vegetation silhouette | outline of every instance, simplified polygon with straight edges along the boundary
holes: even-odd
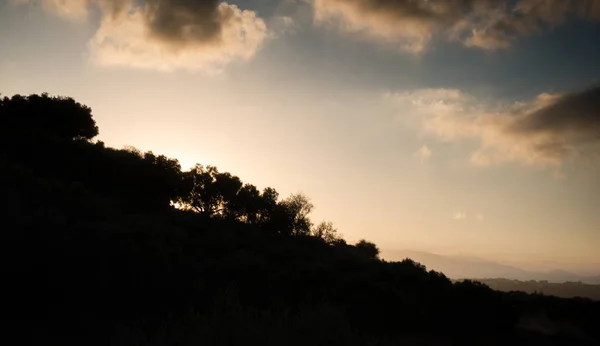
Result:
[[[515,292],[503,294],[475,281],[452,282],[445,276],[411,260],[388,262],[380,259],[378,246],[366,240],[349,245],[330,222],[313,223],[309,217],[313,206],[307,197],[298,193],[282,199],[273,187],[262,190],[212,166],[198,165],[184,172],[177,160],[132,148],[113,149],[94,139],[99,134],[90,108],[67,98],[43,94],[0,98],[0,176],[2,229],[0,247],[3,282],[2,324],[15,335],[5,335],[6,341],[20,340],[23,344],[104,345],[394,345],[536,344],[555,345],[593,344],[599,341],[600,303],[584,299],[564,299]]]

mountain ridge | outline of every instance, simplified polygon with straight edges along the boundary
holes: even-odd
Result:
[[[492,279],[499,278],[524,281],[546,281],[554,283],[573,282],[579,282],[596,285],[600,284],[600,275],[592,275],[590,276],[577,274],[561,269],[555,269],[547,271],[536,271],[526,270],[512,265],[471,257],[461,256],[441,255],[422,251],[401,249],[399,250],[382,250],[382,257],[386,260],[394,261],[406,258],[410,258],[426,266],[427,268],[442,272],[451,279],[462,279],[466,278],[475,279]]]

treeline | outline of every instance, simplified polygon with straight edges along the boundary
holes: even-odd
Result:
[[[214,167],[198,165],[184,172],[176,159],[130,149],[112,149],[93,139],[99,134],[90,108],[71,99],[43,94],[0,98],[0,187],[1,197],[0,267],[3,278],[2,324],[17,337],[6,335],[6,343],[84,345],[325,345],[468,344],[512,344],[523,342],[538,344],[592,344],[599,339],[600,304],[585,300],[558,300],[545,297],[502,293],[476,281],[451,282],[441,273],[429,270],[415,261],[387,262],[379,259],[377,246],[365,240],[348,245],[330,222],[315,224],[308,217],[313,207],[307,198],[299,193],[282,199],[274,188],[260,189]],[[523,327],[522,318],[542,315],[557,326],[573,327],[551,329],[551,336]]]
[[[127,203],[127,207],[147,211],[158,211],[167,209],[174,205],[181,209],[190,210],[206,217],[237,221],[257,226],[267,231],[288,235],[316,235],[332,243],[344,241],[327,221],[315,226],[308,216],[313,208],[308,198],[300,193],[281,200],[277,191],[269,187],[261,191],[254,185],[242,182],[238,177],[226,172],[219,172],[217,167],[198,164],[188,171],[182,171],[178,160],[149,152],[143,153],[132,147],[119,150],[105,147],[104,142],[92,140],[98,135],[98,129],[92,117],[90,108],[75,102],[72,98],[53,97],[44,94],[25,97],[18,95],[0,100],[0,130],[4,159],[33,169],[33,174],[54,178],[66,182],[79,183],[107,197],[115,197]]]

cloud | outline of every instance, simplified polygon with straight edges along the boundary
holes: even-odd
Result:
[[[470,140],[478,144],[477,149],[472,152],[469,159],[474,164],[480,166],[496,165],[514,162],[527,165],[560,167],[566,159],[572,156],[589,159],[595,163],[600,163],[600,86],[595,86],[582,91],[560,94],[541,94],[527,102],[508,103],[481,100],[455,89],[424,89],[408,92],[389,94],[385,96],[407,112],[418,117],[423,131],[436,137],[441,141],[452,142]]]
[[[139,7],[121,16],[104,18],[96,34],[92,39],[89,46],[93,61],[103,66],[126,66],[164,70],[182,69],[219,71],[234,60],[248,60],[253,57],[267,37],[267,25],[251,11],[241,10],[236,6],[214,1],[201,3],[190,0],[172,0],[159,2],[154,0],[148,2],[144,8]]]
[[[495,14],[484,19],[480,25],[473,27],[473,34],[464,41],[466,45],[490,50],[507,48],[520,37],[537,34],[550,27],[561,25],[570,17],[576,17],[589,20],[600,20],[600,1],[596,0],[521,0],[516,2],[513,7],[505,4],[504,9]]]
[[[341,30],[395,49],[418,53],[424,51],[431,40],[436,36],[449,40],[462,42],[466,47],[475,47],[486,50],[506,49],[520,37],[536,34],[548,27],[560,25],[571,15],[590,20],[600,20],[600,0],[519,0],[515,1],[501,0],[408,0],[404,1],[390,0],[313,0],[315,22],[321,24],[329,24]]]
[[[432,156],[432,151],[425,145],[424,145],[412,155],[415,157],[420,158],[421,162],[428,159]]]
[[[319,23],[329,23],[337,26],[340,30],[354,34],[405,50],[416,52],[422,51],[431,37],[436,25],[434,14],[424,2],[410,1],[376,0],[372,1],[360,0],[313,0],[315,20]]]
[[[280,15],[282,16],[276,16],[271,19],[270,27],[271,25],[274,29],[273,31],[284,35],[287,34],[295,34],[298,30],[298,25],[292,17],[288,16]]]
[[[455,212],[452,217],[453,219],[458,221],[459,220],[463,220],[467,218],[467,217],[466,213],[462,212]]]
[[[64,17],[82,19],[87,18],[90,8],[98,8],[101,14],[100,27],[89,43],[90,58],[93,62],[103,66],[123,66],[148,69],[171,70],[178,69],[219,71],[233,61],[246,61],[254,56],[268,36],[268,31],[264,20],[258,17],[254,11],[242,10],[238,6],[215,0],[147,0],[143,1],[121,0],[38,0],[46,10]],[[33,0],[16,0],[20,2],[33,2]]]
[[[89,0],[9,0],[9,3],[16,5],[29,4],[40,5],[45,11],[70,20],[82,20],[88,17],[88,10]]]
[[[531,133],[546,133],[556,135],[567,135],[581,141],[595,141],[600,139],[600,84],[582,91],[574,93],[557,95],[543,95],[544,103],[541,107],[533,109],[531,113],[521,121],[513,123],[510,129],[515,132],[528,134]]]

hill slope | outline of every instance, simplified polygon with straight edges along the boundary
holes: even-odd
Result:
[[[592,344],[600,339],[596,326],[600,315],[600,304],[586,300],[569,300],[517,293],[505,294],[473,281],[453,283],[443,275],[412,261],[389,262],[379,259],[377,246],[365,240],[349,246],[328,223],[314,225],[309,219],[311,204],[302,194],[280,199],[274,188],[261,191],[230,174],[199,165],[184,173],[176,160],[133,150],[115,150],[92,140],[98,133],[89,108],[66,98],[33,95],[0,99],[0,190],[2,194],[0,249],[4,291],[1,322],[19,338],[4,335],[13,345],[17,339],[24,344],[111,345],[391,345],[410,343],[439,345],[454,344]],[[544,334],[531,326],[542,318],[544,323]]]

